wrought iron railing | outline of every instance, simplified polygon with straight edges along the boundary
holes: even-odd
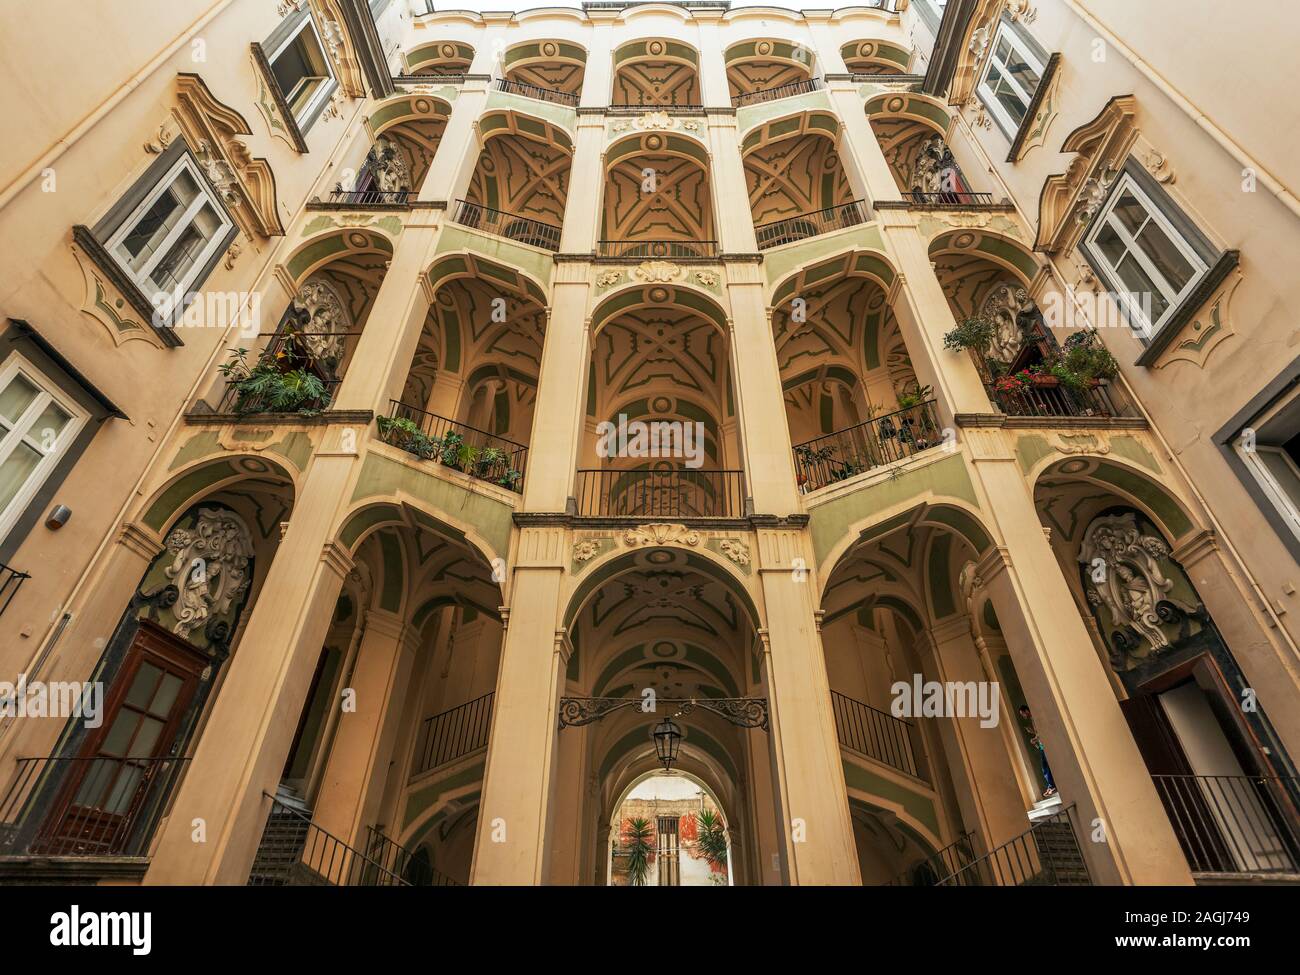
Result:
[[[369,826],[367,830],[367,855],[391,874],[401,877],[413,886],[464,886],[460,882],[438,871],[422,858],[417,856],[385,835],[379,827]]]
[[[636,470],[578,469],[576,495],[577,515],[586,517],[740,518],[744,516],[744,476],[741,470],[706,470],[700,469]]]
[[[801,491],[806,493],[905,458],[943,442],[934,400],[929,400],[914,406],[883,415],[800,444],[793,448],[797,480]]]
[[[1056,381],[1047,385],[1033,384],[1015,389],[998,389],[996,383],[985,385],[989,396],[1004,415],[1027,417],[1093,417],[1100,418],[1123,417],[1133,418],[1141,416],[1119,387],[1104,380],[1083,389],[1071,389]]]
[[[420,74],[398,75],[393,77],[394,84],[401,85],[436,84],[453,85],[463,85],[467,79],[467,74],[462,72],[443,74],[428,73]]]
[[[16,570],[4,563],[0,563],[0,616],[4,613],[24,582],[31,578],[30,574]]]
[[[17,768],[0,803],[0,854],[79,857],[144,855],[168,795],[185,758],[121,758],[99,757],[40,757],[16,759]]]
[[[511,240],[551,251],[558,251],[560,245],[561,227],[468,201],[458,200],[454,221],[462,225]]]
[[[378,862],[322,828],[301,810],[282,802],[278,797],[265,793],[271,803],[261,841],[247,882],[248,886],[412,886],[407,881]]]
[[[478,698],[426,718],[422,724],[418,735],[412,774],[417,775],[450,763],[487,745],[490,731],[494,692],[490,692]]]
[[[300,370],[317,378],[324,390],[323,394],[297,401],[294,412],[318,412],[326,409],[332,404],[341,381],[338,371],[347,353],[348,340],[362,334],[359,330],[308,332],[297,329],[283,329],[273,333],[259,333],[259,337],[269,337],[270,341],[257,356],[255,367],[272,366],[281,374]],[[274,398],[284,390],[272,391],[233,373],[227,379],[227,385],[216,409],[219,414],[232,413],[242,415],[282,411]],[[337,340],[341,340],[338,361],[324,359],[321,355],[322,348],[333,344]]]
[[[527,459],[528,446],[398,401],[390,401],[389,416],[378,421],[381,439],[426,460],[433,460],[443,465],[516,492],[522,491]]]
[[[1152,778],[1193,873],[1237,873],[1264,874],[1300,872],[1300,836],[1292,809],[1298,783],[1295,778],[1248,776],[1153,775]]]
[[[920,760],[916,726],[907,721],[876,709],[862,702],[832,690],[832,703],[838,737],[841,744],[857,752],[916,778],[926,779]]]
[[[407,204],[413,195],[411,190],[380,190],[376,189],[356,190],[345,190],[338,187],[329,193],[325,202],[332,205],[341,206],[394,206]]]
[[[949,192],[945,191],[930,192],[914,191],[903,191],[902,196],[905,201],[916,206],[942,207],[947,206],[994,206],[996,201],[991,193],[958,191]]]
[[[867,219],[867,209],[863,201],[857,200],[848,203],[761,224],[755,227],[758,249],[764,250],[865,223]]]
[[[912,864],[884,886],[934,886],[942,879],[952,876],[976,859],[975,844],[975,834],[967,831],[951,843],[934,854]]]
[[[823,82],[819,77],[791,82],[771,88],[736,95],[732,99],[733,106],[738,108],[750,105],[764,103],[817,90],[823,87]]]
[[[671,115],[703,114],[705,110],[703,104],[652,103],[648,102],[642,103],[613,105],[605,106],[604,114],[617,116],[638,115],[643,115],[650,112],[665,112]]]
[[[1027,831],[938,881],[937,886],[1091,886],[1091,877],[1079,846],[1071,816],[1073,805],[1052,815],[1038,820]]]
[[[717,240],[599,240],[597,252],[598,257],[613,259],[668,259],[675,260],[712,258],[717,256],[718,250]]]
[[[579,103],[579,96],[574,93],[533,85],[502,78],[497,80],[497,86],[499,90],[538,100],[576,107]]]

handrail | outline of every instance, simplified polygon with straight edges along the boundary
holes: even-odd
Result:
[[[996,206],[992,193],[982,192],[952,191],[903,191],[902,196],[904,201],[917,206],[941,207],[946,206]]]
[[[283,802],[274,794],[263,792],[272,801],[263,838],[247,882],[251,886],[286,886],[313,885],[313,879],[318,877],[322,884],[332,886],[412,886],[408,882],[362,852],[321,827],[300,810]],[[267,832],[277,811],[297,820],[305,830],[301,850],[288,850],[294,859],[272,858],[264,847]],[[309,873],[306,878],[296,869],[300,863]]]
[[[819,78],[809,78],[787,83],[767,89],[762,89],[737,95],[732,98],[732,105],[737,108],[776,100],[821,89],[825,83]]]
[[[578,469],[575,492],[578,517],[669,517],[677,519],[706,518],[739,518],[744,516],[744,475],[742,470],[675,469],[657,470],[641,469]]]
[[[807,493],[875,468],[890,464],[937,445],[943,442],[934,400],[927,400],[916,405],[882,415],[793,446],[797,482],[800,490]]]
[[[754,226],[758,249],[763,250],[858,225],[867,222],[867,212],[864,200],[854,200],[846,203],[809,212],[798,214]]]
[[[1300,872],[1300,824],[1295,823],[1293,797],[1300,788],[1297,777],[1248,775],[1237,776],[1160,774],[1151,776],[1193,873],[1242,873],[1259,874]]]
[[[518,242],[552,251],[559,251],[562,230],[559,226],[484,205],[460,199],[453,220],[458,224]]]
[[[412,775],[418,775],[450,763],[487,745],[490,731],[494,692],[489,692],[480,697],[430,716],[422,722],[415,752],[416,759]]]
[[[30,574],[16,570],[4,563],[0,563],[0,616],[4,613],[24,582],[31,578]]]
[[[1091,886],[1091,878],[1077,841],[1071,816],[1073,804],[1052,815],[1040,819],[1024,832],[937,882],[934,886],[1011,886],[1034,885],[1067,886]]]
[[[947,878],[975,860],[975,833],[967,830],[952,842],[935,853],[913,863],[883,886],[934,886],[941,878]]]
[[[564,91],[512,80],[505,78],[499,78],[496,84],[499,90],[547,102],[576,107],[579,103],[579,96],[574,93]]]
[[[426,861],[422,860],[409,850],[390,838],[377,826],[367,826],[367,850],[371,857],[392,873],[403,878],[412,886],[465,886],[458,881],[439,871]]]
[[[526,469],[528,447],[509,439],[396,400],[390,400],[390,414],[377,420],[382,440],[426,460],[435,460],[443,465],[513,491],[521,491]]]
[[[832,704],[838,739],[842,745],[911,776],[925,779],[918,755],[915,725],[841,693],[831,690]]]
[[[326,203],[341,206],[355,205],[360,206],[399,206],[406,205],[413,194],[412,190],[380,190],[376,189],[356,190],[343,190],[340,186],[329,192]]]

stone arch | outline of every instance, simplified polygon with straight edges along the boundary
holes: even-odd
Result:
[[[452,110],[450,102],[433,95],[401,93],[375,104],[366,122],[372,143],[379,144],[382,139],[394,144],[400,149],[402,160],[411,176],[411,191],[418,192],[440,143]]]
[[[379,256],[385,261],[390,260],[394,252],[395,237],[376,227],[338,229],[322,232],[299,244],[283,263],[284,268],[295,287],[301,285],[314,273],[335,262],[366,256]]]
[[[834,114],[821,110],[806,110],[758,123],[742,137],[741,149],[750,208],[756,226],[800,215],[813,213],[853,202],[853,192],[841,158],[839,142],[840,124]]]
[[[351,506],[341,519],[335,539],[350,554],[354,554],[364,540],[374,533],[389,528],[398,528],[429,532],[449,543],[463,546],[481,565],[490,569],[495,560],[505,556],[503,538],[490,540],[470,521],[453,516],[429,503],[398,488],[386,493],[386,500],[364,499]]]
[[[559,39],[543,39],[517,43],[507,48],[502,55],[502,76],[510,81],[578,96],[581,94],[588,52],[585,48],[575,42]]]
[[[734,42],[724,50],[724,61],[730,95],[734,101],[741,96],[769,90],[797,82],[810,80],[815,75],[815,54],[809,47],[778,38],[760,37]]]
[[[699,54],[693,46],[672,38],[640,38],[624,42],[612,52],[612,86],[610,104],[647,106],[702,105],[702,99],[699,75]]]
[[[138,507],[140,522],[161,536],[165,535],[176,518],[206,497],[232,484],[249,479],[270,479],[288,486],[296,498],[300,480],[292,469],[279,461],[259,454],[224,452],[218,457],[208,457],[188,465],[172,475]]]
[[[493,109],[484,113],[479,120],[479,134],[483,144],[465,198],[468,202],[526,220],[536,220],[554,229],[553,240],[547,236],[545,243],[557,245],[569,189],[569,176],[573,150],[572,135],[564,126],[540,116],[513,109]],[[512,239],[533,243],[522,228],[513,233],[508,222],[499,232]]]
[[[728,336],[728,314],[712,294],[687,282],[674,282],[666,284],[629,284],[604,295],[591,314],[591,331],[596,334],[617,315],[640,308],[672,306],[692,313],[715,326],[722,336]]]
[[[627,243],[639,240],[680,241],[684,245],[713,239],[715,223],[709,150],[696,136],[677,131],[636,133],[620,137],[605,152],[605,179],[601,239]],[[646,192],[647,171],[654,172],[653,191]],[[625,256],[659,257],[649,251],[644,253],[630,252]],[[672,256],[671,250],[661,256]]]
[[[856,74],[878,74],[885,75],[906,73],[911,60],[911,52],[902,46],[878,39],[862,39],[843,44],[840,49],[840,56],[849,71]]]
[[[472,64],[475,52],[472,46],[463,42],[445,40],[426,42],[418,45],[403,54],[407,72],[414,75],[454,75],[466,73]]]

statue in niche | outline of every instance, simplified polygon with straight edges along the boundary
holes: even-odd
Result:
[[[1112,664],[1118,670],[1132,669],[1142,658],[1173,646],[1168,630],[1186,616],[1199,616],[1199,606],[1175,595],[1177,577],[1182,575],[1163,539],[1143,531],[1134,512],[1099,517],[1087,528],[1078,558],[1083,567],[1086,597],[1093,609],[1103,608],[1116,632],[1116,645],[1112,650]]]
[[[165,575],[179,595],[169,610],[175,617],[172,632],[187,640],[193,630],[205,628],[211,620],[227,615],[250,586],[249,564],[254,552],[250,533],[243,520],[231,511],[220,508],[200,508],[191,527],[176,526],[166,538],[165,549],[172,554],[171,564],[165,568]]]
[[[327,376],[334,376],[345,352],[345,333],[351,331],[351,318],[341,299],[330,285],[319,279],[307,279],[293,299],[293,310],[296,321],[294,327],[300,338],[304,350]]]
[[[931,194],[957,194],[965,191],[964,182],[951,151],[940,135],[934,135],[920,146],[913,168],[911,186],[913,192]]]
[[[378,137],[368,154],[365,166],[372,176],[374,189],[385,192],[410,192],[412,182],[408,167],[402,152],[398,145],[384,136]]]
[[[1037,322],[1042,319],[1041,313],[1024,288],[1014,283],[1004,283],[997,286],[989,293],[980,309],[979,315],[990,320],[996,325],[995,336],[987,354],[990,358],[1009,365],[1015,359],[1028,339],[1033,336]]]

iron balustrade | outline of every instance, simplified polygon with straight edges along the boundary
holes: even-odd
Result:
[[[744,516],[745,501],[743,472],[739,470],[674,469],[670,470],[628,470],[578,469],[577,474],[576,499],[578,515],[584,517],[663,517],[679,519],[700,518],[739,518]]]
[[[521,492],[526,468],[528,446],[398,401],[390,400],[390,415],[379,422],[381,439],[426,460],[435,460],[443,465],[516,492]]]
[[[916,778],[927,779],[918,761],[917,728],[911,722],[898,718],[833,690],[831,695],[838,738],[841,744],[850,749]]]
[[[0,803],[0,851],[7,855],[37,855],[75,857],[145,855],[176,776],[188,758],[50,757],[17,758],[17,768]]]
[[[644,103],[606,106],[603,110],[604,114],[617,116],[634,115],[642,115],[652,112],[662,112],[672,115],[696,115],[705,114],[705,107],[701,104],[651,103]]]
[[[621,259],[702,259],[716,257],[718,252],[717,240],[599,240],[598,245],[597,256],[602,258]]]
[[[0,616],[4,613],[24,582],[31,578],[30,574],[16,570],[4,563],[0,563]]]
[[[339,206],[403,206],[408,203],[412,194],[411,190],[380,190],[376,189],[356,190],[346,190],[336,188],[329,193],[326,203]]]
[[[1037,820],[1031,828],[939,881],[935,886],[1091,886],[1091,877],[1080,849],[1073,825],[1070,806],[1050,816]]]
[[[392,77],[395,85],[412,85],[440,83],[446,85],[463,85],[467,79],[467,73],[451,73],[445,74],[426,73],[410,75],[399,75]]]
[[[488,745],[494,697],[493,691],[478,698],[426,718],[422,724],[417,741],[414,776],[451,763]]]
[[[848,203],[761,224],[755,227],[758,250],[763,250],[862,224],[867,221],[867,211],[863,200],[855,200]]]
[[[560,246],[561,227],[461,199],[457,203],[457,208],[454,218],[456,223],[497,236],[551,251],[558,251]]]
[[[258,338],[269,337],[270,341],[258,355],[255,366],[273,365],[282,372],[300,369],[318,378],[325,390],[323,395],[301,403],[297,408],[297,412],[326,410],[333,401],[342,377],[333,374],[341,363],[349,339],[362,335],[360,330],[337,330],[309,332],[294,328],[258,334]],[[230,379],[216,409],[217,414],[232,413],[242,415],[271,412],[273,404],[268,399],[269,394],[247,386],[236,377]],[[327,362],[317,357],[310,346],[342,338],[343,348],[338,362]]]
[[[378,862],[322,828],[302,811],[281,801],[275,796],[265,793],[271,804],[263,834],[247,883],[251,886],[412,886],[407,881]]]
[[[1283,811],[1295,809],[1291,797],[1296,794],[1298,781],[1295,777],[1192,775],[1153,775],[1152,778],[1193,873],[1238,873],[1265,874],[1300,872],[1300,835],[1293,813],[1289,816]]]
[[[917,405],[883,415],[803,443],[793,448],[797,481],[801,491],[806,493],[905,458],[942,442],[942,433],[938,424],[935,401],[929,400]]]
[[[911,85],[923,83],[925,74],[911,74],[884,72],[873,73],[869,72],[851,72],[850,77],[851,82],[855,84],[870,83],[885,85]]]
[[[994,206],[995,202],[992,193],[957,191],[951,192],[941,191],[933,192],[905,191],[901,194],[905,202],[918,206],[942,207],[947,206]]]
[[[934,854],[912,864],[884,886],[934,886],[942,879],[952,876],[976,859],[975,846],[975,835],[973,831],[968,831]]]
[[[1034,417],[1140,417],[1138,413],[1117,386],[1103,380],[1082,389],[1071,389],[1059,383],[1048,385],[1030,385],[1017,389],[998,389],[996,383],[985,385],[989,397],[1004,415]]]
[[[579,96],[573,93],[500,78],[496,83],[499,90],[538,100],[575,107],[579,104]]]
[[[821,89],[823,85],[821,78],[813,78],[791,82],[771,88],[740,94],[732,98],[732,105],[737,108],[749,105],[764,103]]]
[[[367,855],[391,874],[401,877],[412,886],[464,886],[460,882],[438,871],[427,862],[388,837],[377,826],[368,826],[367,831]]]

